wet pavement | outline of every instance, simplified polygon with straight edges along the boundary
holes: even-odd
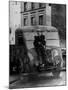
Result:
[[[61,71],[60,76],[58,77],[53,75],[52,72],[41,73],[39,74],[35,74],[31,75],[33,74],[29,75],[28,74],[24,75],[23,74],[17,78],[19,79],[15,81],[16,82],[10,83],[9,88],[13,89],[14,88],[26,88],[37,87],[41,87],[52,86],[56,86],[60,85],[58,86],[62,85],[66,85],[66,72],[65,71]]]

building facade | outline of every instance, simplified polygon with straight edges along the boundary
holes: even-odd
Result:
[[[21,23],[21,27],[31,26],[38,25],[49,25],[50,27],[51,23],[51,6],[50,8],[49,4],[42,3],[28,2],[22,2],[21,5],[21,21],[22,19]]]
[[[21,6],[20,2],[13,1],[9,1],[9,41],[10,45],[14,45],[15,43],[15,30],[21,26],[21,16],[20,11],[21,13]]]
[[[52,20],[51,19],[52,25],[52,26],[56,27],[58,30],[61,44],[61,48],[66,48],[66,5],[64,4],[51,4],[51,12],[52,12],[51,16]]]

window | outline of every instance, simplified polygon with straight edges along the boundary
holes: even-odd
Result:
[[[27,9],[27,2],[24,2],[24,11],[28,10]]]
[[[35,4],[33,3],[31,3],[31,9],[33,10],[35,8]]]
[[[44,3],[39,3],[39,8],[40,8],[44,7]]]
[[[16,6],[17,5],[17,1],[15,1]]]
[[[27,26],[27,18],[24,18],[24,26]]]
[[[35,25],[35,17],[31,17],[31,25]]]
[[[39,17],[39,25],[43,25],[43,15],[42,15],[40,16]]]

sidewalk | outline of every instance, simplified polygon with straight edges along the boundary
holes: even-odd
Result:
[[[9,78],[9,84],[11,84],[19,80],[20,79],[20,75],[10,75]]]

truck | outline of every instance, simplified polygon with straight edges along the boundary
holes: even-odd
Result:
[[[27,67],[28,68],[29,66],[29,70],[25,69],[26,73],[27,73],[28,70],[29,73],[42,72],[50,71],[54,74],[53,75],[59,76],[60,74],[61,69],[63,66],[63,61],[61,49],[59,35],[57,28],[56,28],[52,26],[36,26],[38,27],[27,26],[29,27],[19,28],[16,30],[22,31],[25,39],[25,44],[27,49],[24,49],[26,50],[25,57],[24,59],[20,59],[22,60],[21,64],[23,63],[22,67],[21,65],[19,66],[20,68],[21,73],[24,73],[23,67],[24,65],[23,61],[28,61],[26,62],[25,63],[25,68]],[[37,36],[37,32],[42,33],[45,37],[45,43],[44,48],[43,46],[45,53],[44,51],[45,61],[43,64],[42,54],[41,56],[40,51],[38,52],[37,53],[36,48],[33,43],[35,39],[34,36]],[[21,56],[18,58],[19,59],[24,56],[22,52],[18,54]],[[23,52],[24,48],[22,47],[21,49]],[[17,46],[20,47],[23,46],[22,44],[21,46]],[[26,57],[27,55],[27,59]],[[16,57],[17,59],[17,56]]]

